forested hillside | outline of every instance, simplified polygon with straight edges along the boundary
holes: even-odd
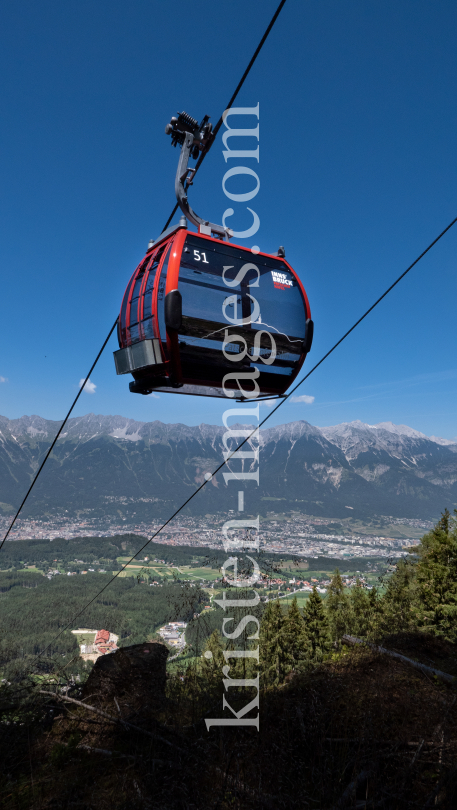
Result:
[[[2,758],[6,775],[0,787],[3,803],[11,807],[66,807],[75,802],[85,808],[199,807],[199,810],[259,810],[259,808],[320,807],[320,810],[385,807],[393,810],[440,807],[442,810],[453,810],[457,801],[457,517],[451,517],[447,511],[432,531],[426,534],[409,558],[399,561],[378,587],[367,591],[360,582],[346,589],[337,570],[323,599],[315,588],[302,611],[294,599],[287,609],[277,598],[252,608],[250,622],[235,641],[228,636],[242,614],[230,611],[229,632],[221,633],[224,611],[217,609],[191,621],[190,654],[168,666],[167,692],[153,710],[144,702],[142,711],[129,709],[128,680],[115,700],[95,694],[87,700],[79,685],[67,679],[62,652],[33,666],[30,654],[16,659],[9,681],[0,688],[4,736]],[[117,621],[116,631],[146,641],[145,616],[152,622],[169,616],[179,592],[185,598],[176,614],[189,617],[191,611],[198,610],[198,591],[174,584],[162,589],[160,597],[135,584],[135,580],[120,580],[84,613],[84,622]],[[22,593],[36,599],[32,616],[16,618],[36,626],[36,615],[42,614],[45,627],[54,632],[79,603],[75,578],[63,609],[60,580],[39,587],[37,575],[24,572],[3,574],[9,626],[14,626],[15,618],[23,613]],[[258,709],[246,709],[246,701],[254,700],[258,682],[261,737],[254,728],[206,729],[205,718],[254,717]],[[253,654],[248,657],[236,655],[241,648]],[[237,591],[237,598],[245,599],[250,592]]]
[[[70,674],[87,674],[92,665],[84,663],[80,660],[77,636],[70,631],[81,626],[96,629],[104,628],[119,636],[118,646],[126,646],[154,638],[158,627],[169,621],[187,621],[200,611],[206,599],[198,587],[186,588],[176,582],[156,589],[140,585],[135,577],[117,578],[106,591],[90,603],[91,599],[109,582],[112,576],[94,573],[89,577],[55,577],[50,581],[41,575],[31,572],[0,572],[0,671],[7,680],[15,679],[31,667],[41,672],[51,672],[54,666],[65,667]],[[81,618],[72,622],[68,629],[64,629],[88,602],[89,604]],[[46,654],[35,658],[47,648]]]

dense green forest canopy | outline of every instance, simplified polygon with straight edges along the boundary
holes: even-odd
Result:
[[[124,534],[110,537],[90,537],[21,540],[5,542],[0,554],[0,571],[36,564],[37,568],[52,567],[56,560],[64,565],[75,564],[72,570],[77,570],[76,560],[89,565],[93,563],[108,564],[114,571],[118,567],[117,558],[135,554],[147,541],[146,537],[134,534]],[[160,559],[169,564],[181,565],[206,566],[217,568],[221,567],[227,556],[222,547],[218,549],[201,546],[172,545],[150,542],[138,558]],[[332,571],[338,563],[335,558],[319,556],[314,558],[290,558],[291,567],[313,571]],[[385,557],[350,558],[342,562],[344,569],[358,570],[364,572],[386,565]],[[281,555],[268,553],[263,550],[262,557],[264,564],[274,568],[281,563]]]
[[[187,654],[174,658],[166,673],[166,711],[159,715],[160,735],[180,734],[159,752],[162,759],[168,754],[163,807],[171,807],[169,775],[178,767],[181,781],[184,767],[176,752],[183,751],[184,739],[198,758],[187,763],[193,775],[200,775],[199,761],[213,762],[221,747],[208,734],[201,718],[218,717],[228,692],[227,711],[257,711],[256,694],[260,690],[259,716],[263,735],[261,755],[271,745],[261,784],[271,775],[268,791],[276,806],[301,806],[304,784],[314,789],[317,761],[322,784],[308,802],[321,807],[347,807],[348,790],[361,806],[455,808],[457,792],[455,773],[455,684],[448,679],[457,676],[457,520],[446,511],[434,529],[425,535],[409,557],[393,562],[380,588],[369,587],[359,578],[348,587],[336,569],[323,597],[315,586],[302,608],[295,595],[290,605],[263,590],[254,592],[259,601],[247,609],[233,603],[252,600],[253,592],[230,588],[230,610],[214,606],[225,584],[212,591],[212,609],[204,610],[209,595],[194,583],[174,580],[156,588],[136,577],[120,577],[112,582],[108,573],[79,577],[56,576],[50,580],[38,572],[20,569],[0,572],[0,657],[3,727],[8,740],[1,753],[11,775],[4,796],[16,791],[18,807],[24,804],[26,780],[31,770],[25,753],[33,740],[43,746],[41,783],[50,792],[66,762],[72,779],[76,762],[80,762],[80,785],[86,790],[88,764],[93,763],[95,777],[90,783],[91,797],[102,766],[110,768],[108,785],[126,770],[115,760],[118,754],[141,766],[151,754],[151,720],[143,714],[149,701],[139,694],[141,710],[133,715],[136,731],[143,722],[146,738],[140,748],[133,733],[111,719],[109,729],[88,714],[83,704],[67,706],[64,686],[77,696],[91,664],[82,663],[74,634],[62,628],[74,617],[71,627],[105,628],[119,634],[122,647],[152,639],[157,626],[173,619],[186,621]],[[239,737],[236,750],[250,751],[245,780],[259,752],[257,738]],[[130,690],[121,688],[119,710],[132,719]],[[363,644],[366,640],[407,656],[400,661]],[[417,663],[434,666],[435,678],[416,668]],[[154,768],[150,791],[156,791],[160,773]],[[254,803],[232,803],[233,794],[228,792],[231,807],[252,807]],[[36,655],[50,643],[49,655]],[[379,792],[386,783],[385,802]],[[36,791],[36,763],[32,788]],[[285,772],[288,782],[277,782]],[[374,798],[367,804],[367,790]],[[114,704],[109,694],[109,713]]]
[[[146,537],[133,534],[127,534],[110,537],[93,537],[42,539],[11,541],[5,543],[0,553],[0,570],[30,565],[52,566],[55,561],[65,564],[75,563],[78,559],[87,564],[109,562],[116,566],[117,557],[135,554],[147,541]],[[181,565],[193,565],[216,564],[220,567],[227,556],[222,549],[220,551],[204,547],[174,546],[150,542],[140,558],[161,559],[167,563]]]
[[[169,621],[188,621],[201,610],[207,598],[198,586],[185,586],[175,583],[158,588],[139,583],[135,577],[116,578],[106,591],[94,600],[74,622],[54,641],[55,637],[110,580],[110,575],[94,573],[91,577],[56,577],[51,580],[31,571],[0,572],[0,669],[5,677],[10,677],[14,670],[28,665],[26,659],[33,663],[35,656],[51,644],[49,651],[43,659],[44,663],[52,656],[63,664],[65,659],[76,658],[71,671],[76,673],[83,666],[79,658],[78,639],[70,630],[79,628],[106,629],[119,636],[118,646],[126,646],[154,638],[157,628]]]

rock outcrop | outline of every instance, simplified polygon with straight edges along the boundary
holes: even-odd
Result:
[[[83,689],[83,700],[93,695],[95,699],[91,701],[92,705],[109,705],[111,713],[116,700],[124,718],[137,713],[160,707],[165,702],[166,663],[169,651],[165,645],[159,642],[147,642],[119,649],[115,652],[105,655],[97,659]]]

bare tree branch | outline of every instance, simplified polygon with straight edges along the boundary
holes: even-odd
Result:
[[[366,646],[376,652],[387,655],[410,665],[428,675],[432,675],[436,677],[440,680],[447,683],[453,684],[457,684],[457,678],[441,671],[435,668],[429,667],[396,652],[390,651],[385,648],[370,643],[364,640],[348,635],[343,635],[342,640],[341,638],[342,643],[349,645],[361,645]]]

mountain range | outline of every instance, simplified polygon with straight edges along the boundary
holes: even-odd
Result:
[[[335,517],[385,515],[396,517],[436,519],[446,506],[451,510],[457,505],[457,443],[425,435],[406,426],[385,422],[373,426],[357,421],[318,429],[303,420],[259,431],[259,487],[254,480],[225,482],[222,476],[227,469],[221,470],[188,506],[183,514],[216,514],[237,508],[238,489],[245,489],[246,514],[298,511],[316,516]],[[118,513],[137,521],[169,516],[222,461],[224,427],[204,424],[195,427],[158,422],[140,422],[124,417],[89,414],[69,420],[46,465],[22,514],[26,517],[74,516],[86,513],[96,518]],[[25,416],[11,420],[0,416],[0,514],[8,515],[19,505],[61,423],[36,416]],[[230,461],[231,471],[254,471],[258,465],[251,459]]]

